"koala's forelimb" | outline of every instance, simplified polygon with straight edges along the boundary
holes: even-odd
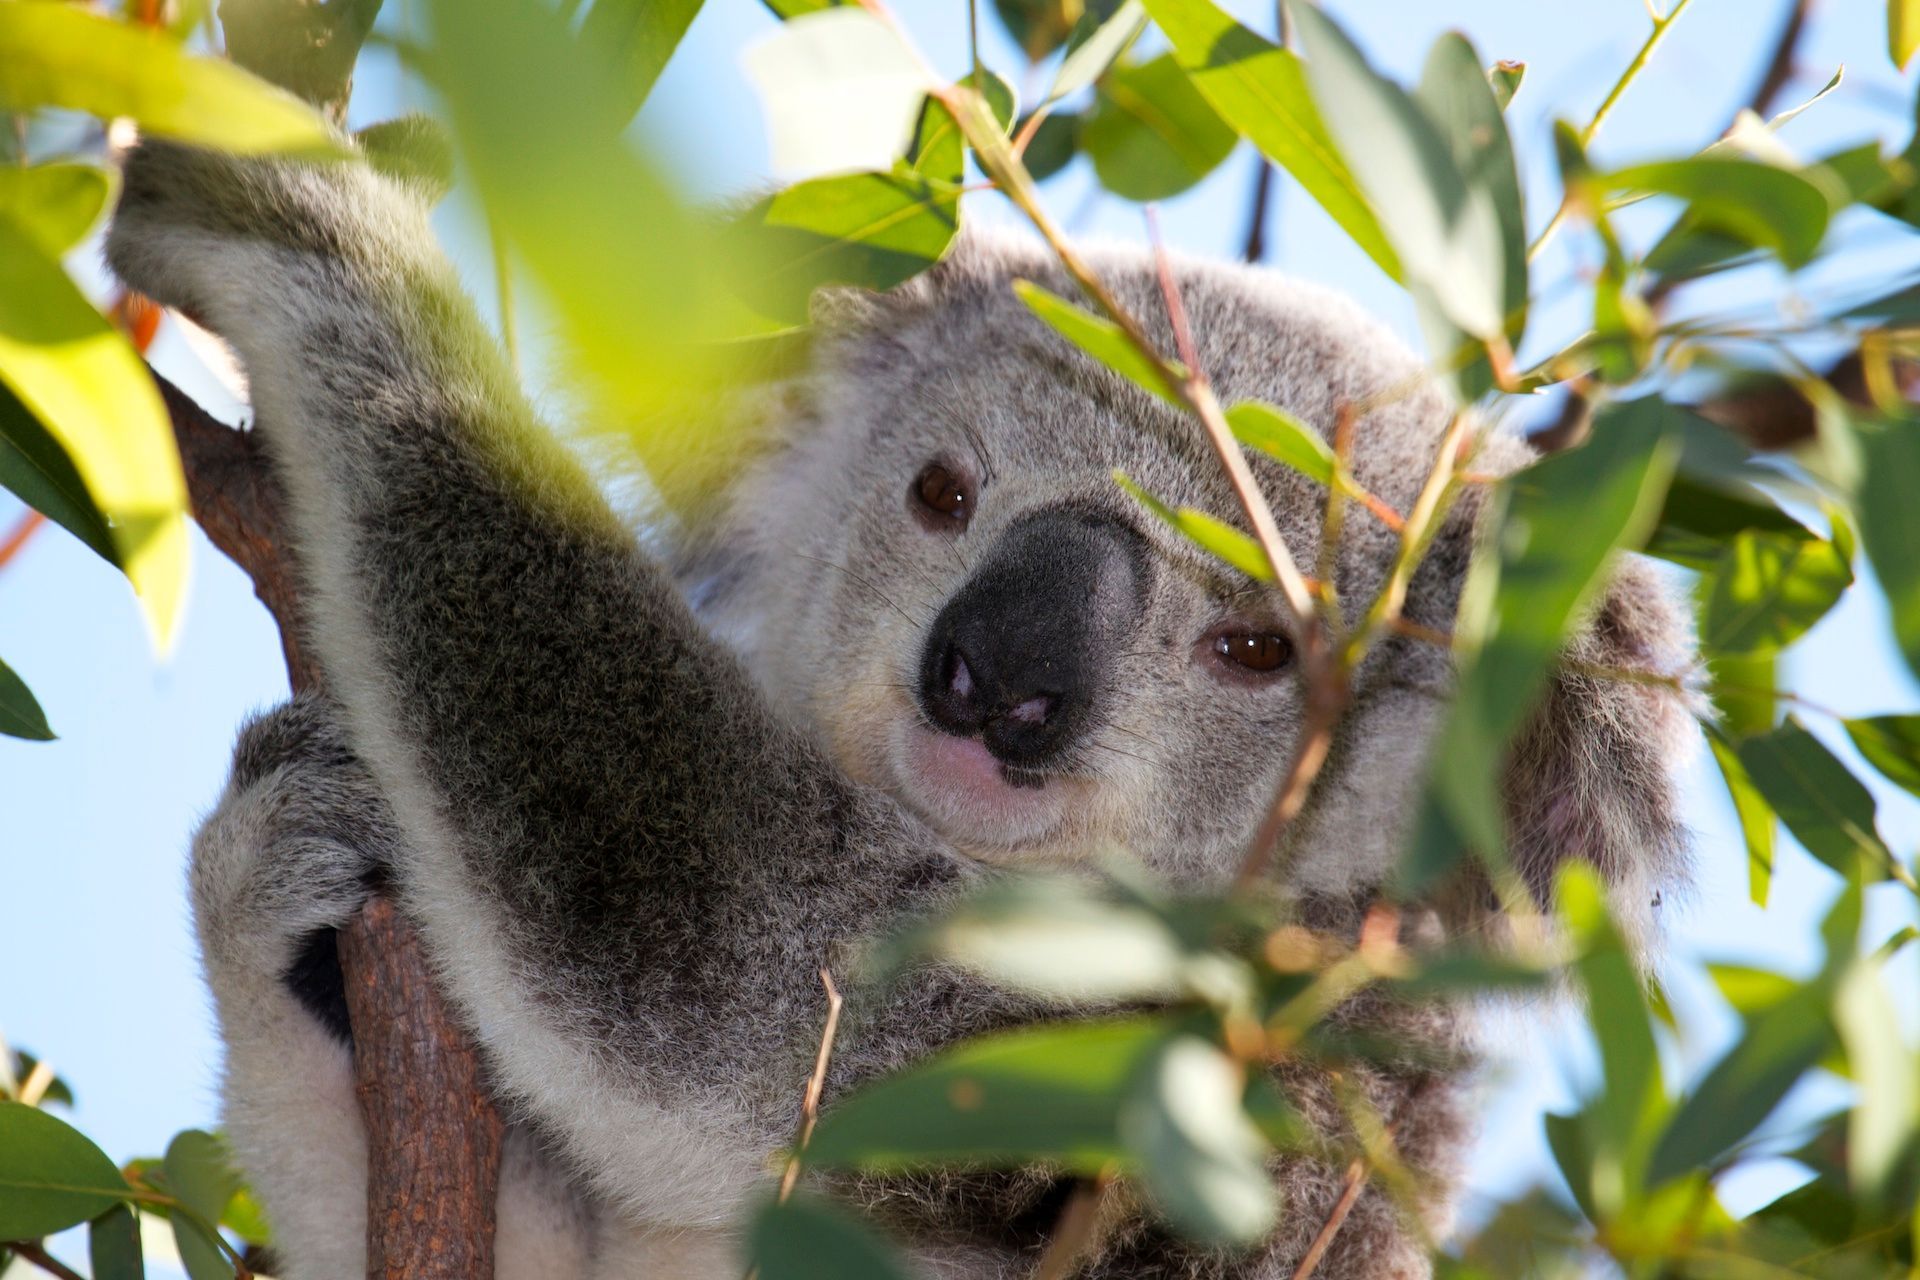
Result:
[[[368,1275],[457,1278],[492,1275],[495,1213],[503,1123],[482,1082],[478,1055],[437,989],[413,928],[388,903],[376,897],[339,933],[338,944],[354,1037],[355,1083],[368,1133]],[[298,580],[286,539],[283,493],[252,435],[219,422],[157,371],[153,376],[167,407],[186,476],[193,515],[214,545],[244,570],[278,626],[291,686],[297,692],[319,686],[321,672],[300,641]]]

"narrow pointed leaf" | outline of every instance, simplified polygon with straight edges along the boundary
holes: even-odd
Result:
[[[1115,472],[1116,482],[1152,513],[1205,551],[1257,581],[1268,582],[1273,581],[1273,571],[1264,553],[1255,539],[1213,517],[1189,507],[1174,508],[1142,489],[1123,473]]]
[[[1916,795],[1920,795],[1920,715],[1906,714],[1847,720],[1843,724],[1856,748],[1882,775]]]
[[[162,1163],[169,1191],[192,1212],[193,1217],[176,1211],[170,1216],[175,1242],[192,1280],[220,1280],[233,1274],[233,1268],[208,1229],[219,1222],[238,1183],[223,1143],[213,1135],[199,1130],[186,1130],[173,1137]]]
[[[679,42],[701,8],[701,0],[595,0],[581,25],[580,39],[608,61],[615,79],[623,88],[615,118],[624,124],[644,103]]]
[[[1913,58],[1916,49],[1920,49],[1920,0],[1887,0],[1888,49],[1895,67],[1904,71]]]
[[[1716,732],[1709,732],[1707,742],[1734,805],[1747,853],[1750,899],[1763,908],[1768,900],[1774,860],[1776,831],[1773,813],[1740,762],[1736,749]]]
[[[74,534],[93,551],[117,567],[119,562],[110,526],[87,491],[81,476],[58,442],[5,386],[0,384],[0,485]]]
[[[48,724],[43,711],[24,681],[5,662],[0,662],[0,734],[37,741],[49,741],[55,737]]]
[[[1654,193],[1686,200],[1690,217],[1699,224],[1731,235],[1751,245],[1774,253],[1787,267],[1798,268],[1811,260],[1823,237],[1831,214],[1828,200],[1818,186],[1792,171],[1756,161],[1720,156],[1707,156],[1629,167],[1594,179],[1601,188],[1622,193]]]
[[[1016,280],[1013,287],[1017,295],[1036,315],[1093,358],[1144,389],[1177,406],[1184,407],[1184,403],[1159,366],[1145,358],[1132,344],[1116,324],[1072,303],[1029,281]],[[1185,377],[1184,369],[1175,362],[1167,361],[1178,377]]]
[[[1738,747],[1738,757],[1754,784],[1800,843],[1819,860],[1844,876],[1854,876],[1862,862],[1879,874],[1899,866],[1876,827],[1876,808],[1872,796],[1839,759],[1791,716],[1777,730],[1745,739]]]
[[[1086,7],[1068,38],[1061,64],[1042,104],[1051,104],[1090,85],[1121,56],[1145,27],[1147,14],[1140,0],[1092,0]]]
[[[1336,459],[1331,447],[1320,434],[1292,415],[1273,406],[1255,402],[1243,402],[1227,410],[1226,418],[1236,438],[1242,443],[1324,484],[1331,485],[1334,479]]]

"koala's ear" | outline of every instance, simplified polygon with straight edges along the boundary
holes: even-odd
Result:
[[[1561,864],[1573,858],[1593,865],[1609,885],[1622,931],[1650,944],[1655,935],[1653,911],[1662,894],[1684,887],[1688,871],[1687,835],[1679,813],[1678,774],[1698,740],[1686,699],[1669,687],[1581,673],[1575,666],[1681,674],[1692,657],[1692,639],[1683,606],[1647,561],[1629,557],[1620,563],[1590,618],[1569,643],[1565,664],[1512,746],[1504,780],[1511,852],[1519,870],[1543,901]]]

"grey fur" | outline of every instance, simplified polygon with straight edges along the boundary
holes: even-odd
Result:
[[[815,971],[874,933],[938,907],[993,865],[1073,862],[1118,843],[1188,888],[1221,883],[1257,821],[1298,732],[1298,688],[1227,683],[1192,659],[1208,628],[1238,618],[1271,621],[1269,602],[1139,512],[1110,481],[1115,465],[1165,497],[1230,516],[1225,480],[1189,422],[1068,348],[1010,295],[1014,275],[1068,290],[1041,250],[1021,240],[967,236],[940,267],[890,295],[828,297],[813,368],[761,405],[763,432],[734,484],[673,538],[671,569],[644,553],[528,407],[434,246],[417,196],[360,166],[246,162],[149,143],[131,159],[108,254],[128,283],[197,317],[238,348],[267,450],[289,490],[314,647],[334,702],[300,699],[243,733],[229,792],[195,844],[195,914],[229,1049],[225,1104],[235,1145],[280,1228],[290,1280],[357,1272],[363,1186],[346,1056],[281,982],[303,935],[346,919],[376,869],[400,892],[515,1118],[501,1229],[502,1275],[723,1274],[736,1266],[728,1235],[790,1129],[823,1011]],[[1139,619],[1107,670],[1091,734],[1047,784],[1068,800],[1018,829],[930,802],[902,762],[921,635],[1003,529],[1031,512],[1068,506],[1133,528],[1153,551]],[[1338,405],[1405,387],[1357,425],[1355,466],[1362,483],[1404,510],[1428,467],[1447,411],[1410,354],[1341,299],[1262,271],[1181,261],[1176,268],[1206,366],[1226,400],[1262,397],[1330,432]],[[1570,853],[1590,858],[1640,903],[1681,868],[1672,774],[1683,713],[1646,688],[1562,680],[1516,756],[1508,786],[1518,847],[1536,878]],[[1394,639],[1368,657],[1326,775],[1283,853],[1285,877],[1319,923],[1344,930],[1391,863],[1450,668],[1432,647]],[[1038,1172],[848,1182],[937,1275],[1016,1276],[1032,1265],[1057,1188]],[[854,989],[829,1095],[974,1032],[1061,1012],[934,970],[886,990]],[[1214,1255],[1175,1242],[1136,1207],[1116,1207],[1089,1275],[1286,1276],[1340,1190],[1337,1166],[1293,1156],[1275,1166],[1291,1207],[1273,1241],[1251,1255]],[[1416,1054],[1356,1082],[1393,1121],[1410,1166],[1433,1176],[1421,1228],[1442,1231],[1466,1123],[1463,1073]],[[1637,570],[1621,576],[1580,646],[1601,660],[1665,663],[1685,649],[1672,604]],[[1324,1278],[1426,1275],[1419,1231],[1370,1189],[1317,1274]],[[918,531],[904,506],[907,481],[936,455],[975,470],[980,511],[958,539]],[[1473,530],[1464,508],[1413,585],[1409,616],[1437,627],[1451,620]],[[1359,1000],[1340,1016],[1458,1056],[1468,1032],[1457,1011]],[[1336,577],[1346,601],[1366,600],[1385,574],[1393,537],[1362,514],[1347,520]],[[1322,500],[1298,475],[1255,464],[1294,553],[1311,563]],[[1150,267],[1137,252],[1106,248],[1092,258],[1121,298],[1168,340]],[[1324,1080],[1296,1071],[1282,1081],[1330,1134],[1344,1126]],[[1477,465],[1504,470],[1525,460],[1523,445],[1495,438]]]

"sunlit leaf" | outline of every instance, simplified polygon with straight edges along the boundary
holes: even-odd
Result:
[[[93,1280],[140,1280],[145,1275],[138,1217],[128,1205],[120,1204],[90,1221],[88,1228],[89,1258]]]
[[[838,7],[794,18],[744,52],[741,65],[760,98],[772,162],[781,172],[809,176],[855,170],[885,170],[906,148],[924,96],[935,87],[927,71],[893,26],[858,7]]]
[[[1320,434],[1292,415],[1273,406],[1256,402],[1243,402],[1226,411],[1226,419],[1236,438],[1243,444],[1324,484],[1333,484],[1336,459],[1331,447]]]
[[[1765,907],[1768,897],[1774,861],[1776,832],[1773,812],[1748,775],[1734,746],[1717,733],[1710,732],[1706,740],[1735,808],[1747,854],[1750,899],[1756,904]]]
[[[702,0],[594,0],[581,25],[579,38],[607,60],[625,91],[615,117],[622,125],[643,105],[673,52],[700,9]]]
[[[1090,85],[1122,55],[1145,27],[1147,14],[1140,0],[1091,0],[1068,36],[1064,55],[1044,102],[1056,102]]]
[[[1123,473],[1115,472],[1115,478],[1121,487],[1157,517],[1201,548],[1256,581],[1273,581],[1273,570],[1264,552],[1253,538],[1212,516],[1189,507],[1174,508],[1142,489]]]
[[[854,0],[762,0],[766,7],[781,19],[789,19],[803,15],[852,3]]]
[[[75,5],[28,3],[0,3],[0,107],[22,112],[45,106],[71,109],[106,118],[131,117],[147,133],[237,152],[330,152],[338,149],[325,123],[312,107],[223,60],[190,55],[165,33],[108,18]]]
[[[1085,19],[1085,9],[1111,9],[1113,0],[1093,0],[1083,8],[1081,0],[994,0],[994,8],[1008,32],[1030,61],[1039,62],[1060,47]]]
[[[1832,1007],[1858,1094],[1849,1123],[1847,1153],[1851,1186],[1870,1199],[1877,1199],[1897,1165],[1920,1133],[1920,1055],[1903,1039],[1901,1021],[1883,977],[1883,965],[1869,958],[1854,963],[1839,984]]]
[[[1147,11],[1173,45],[1178,60],[1219,115],[1291,175],[1392,279],[1402,279],[1400,260],[1382,228],[1380,218],[1334,141],[1307,85],[1300,62],[1290,51],[1277,47],[1233,19],[1209,0],[1146,0]]]
[[[1840,760],[1791,716],[1773,732],[1747,738],[1738,745],[1738,756],[1754,784],[1800,843],[1815,857],[1844,876],[1853,876],[1862,860],[1878,874],[1898,865],[1877,830],[1874,798]]]
[[[906,173],[862,173],[810,180],[788,188],[753,207],[736,224],[736,229],[753,229],[768,267],[742,285],[750,290],[749,302],[772,318],[796,323],[806,319],[807,300],[816,288],[833,283],[883,291],[910,278],[940,259],[957,233],[960,187]]]
[[[117,558],[136,589],[159,648],[165,652],[174,637],[184,601],[189,559],[186,489],[169,419],[140,357],[77,290],[56,261],[6,219],[0,218],[0,379],[28,407],[73,463],[95,505],[109,519]]]
[[[1853,580],[1851,566],[1833,543],[1791,534],[1746,531],[1736,535],[1713,571],[1702,623],[1701,642],[1711,649],[1742,653],[1769,652],[1789,645],[1830,611]]]
[[[1745,532],[1774,536],[1770,541],[1813,538],[1811,531],[1780,509],[1773,499],[1758,488],[1732,480],[1716,481],[1690,473],[1683,458],[1680,472],[1672,480],[1657,526],[1646,547],[1648,553],[1703,571],[1715,568],[1728,552],[1727,544]]]
[[[765,1280],[905,1280],[912,1274],[891,1248],[843,1210],[822,1199],[801,1192],[782,1202],[769,1201],[754,1217],[748,1235],[748,1270]]]
[[[1856,748],[1881,774],[1916,795],[1920,795],[1920,715],[1883,715],[1866,719],[1850,719],[1842,722]]]
[[[17,1102],[0,1102],[0,1240],[35,1240],[93,1218],[122,1200],[129,1189],[125,1180],[109,1158],[76,1129],[44,1112]]]
[[[48,724],[43,711],[24,681],[5,662],[0,662],[0,734],[32,740],[47,741],[55,737]]]
[[[1826,993],[1810,984],[1751,1018],[1741,1039],[1714,1067],[1676,1111],[1655,1148],[1648,1170],[1648,1181],[1655,1185],[1714,1163],[1731,1146],[1749,1136],[1824,1052],[1832,1035],[1826,1012]]]
[[[1129,200],[1148,201],[1167,198],[1186,190],[1210,173],[1233,149],[1238,137],[1196,90],[1170,53],[1147,62],[1116,67],[1100,80],[1093,105],[1081,129],[1080,142],[1105,188]]]
[[[912,172],[926,178],[953,184],[961,183],[965,176],[965,145],[961,129],[943,103],[930,96],[924,100],[915,128],[913,140],[903,160],[905,167]],[[1017,107],[1017,96],[1013,87],[1001,77],[989,71],[983,71],[980,77],[980,90],[1004,132],[1011,129]]]
[[[1701,223],[1776,254],[1789,268],[1803,266],[1813,257],[1826,231],[1831,208],[1820,188],[1800,175],[1770,164],[1719,156],[1701,156],[1687,159],[1634,166],[1595,178],[1596,185],[1615,192],[1663,194],[1687,201],[1690,215]]]
[[[1887,0],[1888,47],[1891,58],[1897,68],[1904,71],[1912,59],[1916,49],[1920,49],[1920,0]]]
[[[1085,118],[1079,113],[1055,111],[1044,118],[1031,137],[1021,158],[1031,177],[1043,181],[1067,166],[1078,153],[1080,133]]]
[[[238,1183],[224,1145],[214,1135],[198,1130],[186,1130],[173,1137],[162,1162],[169,1192],[192,1211],[192,1216],[175,1211],[170,1217],[176,1243],[191,1280],[227,1280],[234,1270],[208,1229],[218,1223]]]
[[[1272,1229],[1279,1210],[1274,1184],[1264,1165],[1268,1145],[1241,1105],[1245,1079],[1239,1067],[1216,1046],[1197,1036],[1184,1034],[1160,1046],[1141,1069],[1120,1112],[1119,1130],[1137,1159],[1142,1185],[1158,1208],[1181,1233],[1206,1242],[1246,1244],[1259,1239]]]
[[[109,524],[89,495],[79,474],[56,440],[4,385],[0,385],[0,485],[67,529],[101,557],[118,566],[118,554]]]
[[[825,1167],[907,1168],[940,1161],[964,1160],[999,1166],[1045,1161],[1090,1174],[1124,1155],[1117,1134],[1118,1113],[1136,1069],[1170,1032],[1162,1019],[1129,1018],[1026,1027],[976,1040],[865,1087],[825,1112],[808,1148],[808,1162]]]
[[[1489,85],[1493,92],[1498,105],[1503,112],[1508,108],[1522,86],[1527,69],[1527,63],[1502,59],[1489,67],[1486,73]]]
[[[1856,499],[1863,544],[1884,591],[1892,615],[1894,634],[1911,670],[1920,675],[1920,503],[1913,499],[1920,491],[1920,419],[1861,424],[1857,434],[1862,457]]]
[[[1786,1000],[1800,987],[1800,983],[1787,975],[1742,965],[1722,964],[1708,964],[1708,972],[1723,997],[1743,1017],[1752,1017]]]
[[[50,163],[21,168],[0,168],[0,219],[8,220],[48,255],[60,256],[78,245],[97,222],[112,186],[106,171],[95,165],[70,163]]]
[[[1093,358],[1148,391],[1176,405],[1185,405],[1176,388],[1169,384],[1158,365],[1149,360],[1132,345],[1117,325],[1070,302],[1029,281],[1016,279],[1013,286],[1015,293],[1035,314]],[[1168,361],[1179,377],[1185,372],[1176,363]]]

